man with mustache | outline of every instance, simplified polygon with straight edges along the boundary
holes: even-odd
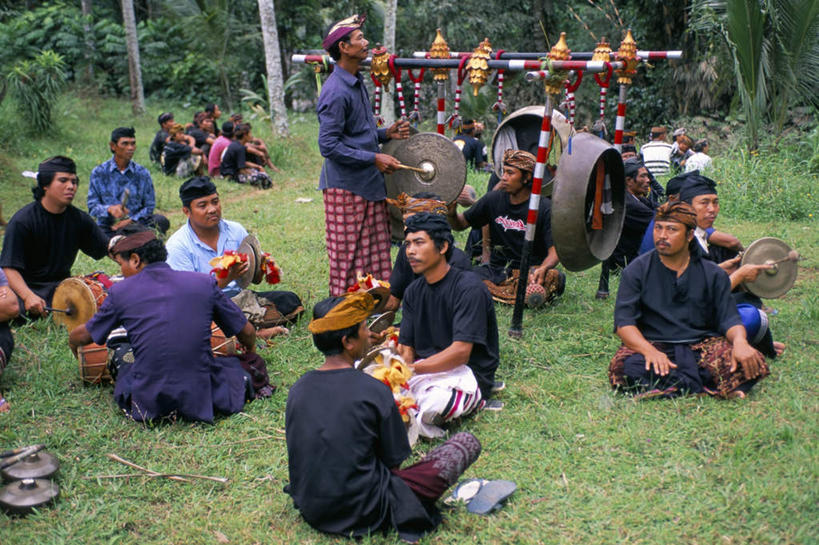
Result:
[[[79,183],[74,160],[63,156],[56,156],[39,163],[37,175],[37,185],[32,190],[35,201],[18,210],[8,223],[0,256],[0,264],[8,279],[8,284],[17,296],[21,313],[25,312],[31,317],[45,316],[56,286],[71,275],[71,268],[80,249],[95,260],[107,255],[108,238],[97,225],[92,217],[72,205]]]

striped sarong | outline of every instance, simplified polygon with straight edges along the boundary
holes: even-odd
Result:
[[[356,283],[358,272],[362,275],[371,274],[377,279],[388,279],[391,272],[390,249],[390,234],[386,201],[369,201],[351,192],[336,188],[328,188],[323,191],[325,209],[326,241],[330,270],[329,291],[332,296],[344,295],[349,287]]]

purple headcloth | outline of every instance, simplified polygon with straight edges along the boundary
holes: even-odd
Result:
[[[330,47],[353,30],[360,29],[363,25],[366,19],[366,15],[362,14],[363,15],[354,15],[335,23],[330,29],[322,44],[325,50],[329,50]]]

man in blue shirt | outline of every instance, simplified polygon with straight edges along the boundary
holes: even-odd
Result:
[[[120,127],[112,131],[109,146],[113,154],[112,158],[93,169],[90,176],[87,203],[90,215],[96,218],[98,224],[109,237],[115,234],[135,231],[147,228],[155,229],[164,234],[171,225],[163,215],[154,214],[155,202],[155,193],[150,173],[146,168],[132,161],[136,147],[135,132],[133,128]]]
[[[357,279],[357,273],[371,273],[376,279],[386,279],[390,273],[390,232],[383,174],[393,173],[399,163],[394,157],[379,152],[379,144],[391,138],[407,138],[410,134],[408,121],[398,121],[387,129],[377,129],[370,107],[369,96],[359,69],[361,61],[367,58],[368,44],[361,30],[365,17],[354,16],[333,25],[322,44],[336,62],[335,69],[323,86],[317,107],[319,125],[318,147],[325,160],[321,173],[319,186],[324,196],[326,223],[326,239],[330,271],[330,295],[342,295]]]
[[[168,257],[167,262],[174,270],[187,271],[209,274],[213,268],[209,260],[224,255],[227,250],[236,251],[248,233],[242,225],[222,218],[221,204],[217,190],[210,177],[193,177],[182,184],[179,192],[187,222],[169,238],[167,243]],[[285,334],[289,331],[280,325],[296,318],[304,309],[296,293],[285,291],[270,291],[257,293],[241,289],[236,280],[247,272],[248,263],[237,263],[228,269],[228,274],[223,278],[217,278],[217,285],[228,297],[235,298],[235,302],[246,311],[249,319],[259,328],[257,335],[267,338],[280,334]],[[256,316],[250,311],[250,307],[263,307],[267,309],[263,316]]]

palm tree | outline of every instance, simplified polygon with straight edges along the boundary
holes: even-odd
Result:
[[[122,11],[125,30],[128,55],[130,83],[130,93],[133,106],[133,111],[135,115],[141,115],[145,113],[144,91],[142,81],[138,42],[135,17],[134,11],[133,0],[121,0]]]
[[[284,86],[277,26],[273,0],[258,0],[259,11],[265,52],[268,88],[268,101],[272,123],[276,133],[281,137],[289,136],[287,113],[284,101]]]

